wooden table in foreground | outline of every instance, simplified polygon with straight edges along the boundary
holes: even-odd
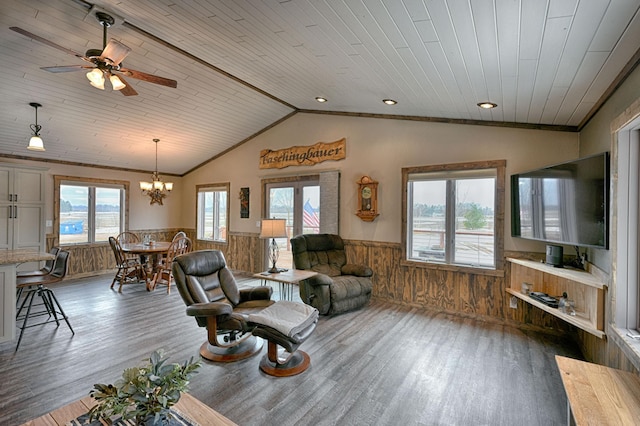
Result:
[[[632,373],[603,366],[556,355],[556,360],[567,396],[568,403],[567,424],[572,424],[572,414],[576,425],[640,425],[640,377]]]
[[[252,278],[257,278],[266,281],[279,282],[280,298],[282,300],[292,300],[292,293],[293,285],[297,285],[299,282],[318,274],[314,271],[290,269],[286,271],[277,273],[270,273],[267,271],[253,274]]]
[[[188,418],[197,424],[202,425],[238,426],[236,424],[189,394],[184,393],[181,397],[177,404],[171,408]],[[25,423],[21,426],[41,426],[64,425],[76,418],[86,413],[95,403],[94,399],[88,396],[28,422]]]

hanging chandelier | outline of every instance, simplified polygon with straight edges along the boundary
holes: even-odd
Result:
[[[157,162],[157,150],[159,139],[153,139],[156,145],[156,161],[155,170],[152,175],[152,182],[140,181],[140,188],[143,194],[150,196],[150,205],[156,204],[163,205],[163,200],[167,195],[168,192],[172,191],[173,187],[173,182],[163,182],[159,176]]]

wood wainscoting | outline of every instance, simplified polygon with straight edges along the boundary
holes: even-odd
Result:
[[[400,243],[378,242],[355,240],[345,240],[346,257],[350,262],[367,264],[374,270],[373,283],[373,296],[379,299],[408,306],[441,310],[486,320],[491,319],[529,325],[562,332],[569,330],[567,324],[537,308],[518,300],[516,310],[509,307],[510,298],[506,290],[510,270],[507,262],[504,274],[486,274],[469,272],[462,268],[441,269],[401,265],[402,255]],[[194,229],[132,230],[139,235],[150,234],[158,241],[170,241],[177,231],[185,231],[194,242],[194,250],[215,249],[223,252],[229,267],[234,270],[256,272],[265,269],[263,240],[259,239],[257,233],[229,233],[227,244],[196,240]],[[110,246],[106,244],[84,244],[65,246],[70,252],[69,276],[74,278],[96,275],[114,270],[115,262]],[[47,235],[47,250],[58,244],[57,235]],[[515,253],[505,253],[511,257]]]
[[[110,244],[106,243],[65,245],[64,249],[70,252],[68,277],[78,278],[97,275],[113,271],[115,272],[115,259]],[[141,236],[147,234],[151,235],[156,241],[170,241],[178,231],[182,231],[186,232],[188,237],[193,239],[195,235],[195,230],[191,229],[173,229],[153,229],[129,230]],[[46,238],[46,247],[47,251],[54,247],[59,245],[58,235],[52,234],[48,234]]]

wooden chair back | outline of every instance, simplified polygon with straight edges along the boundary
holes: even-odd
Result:
[[[157,269],[152,288],[154,288],[159,284],[167,284],[167,293],[171,292],[170,291],[172,276],[172,269],[173,259],[178,256],[190,252],[192,249],[192,241],[187,237],[178,237],[173,240]]]
[[[140,239],[138,235],[132,232],[126,231],[121,233],[116,237],[117,241],[121,244],[135,243],[139,243]]]

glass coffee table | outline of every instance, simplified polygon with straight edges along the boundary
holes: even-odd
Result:
[[[279,288],[280,300],[292,300],[293,296],[293,288],[299,284],[299,282],[318,274],[314,271],[290,269],[286,271],[275,273],[271,273],[267,271],[253,274],[252,277],[255,278],[260,279],[262,285],[266,285],[267,281],[276,282],[279,284]]]

